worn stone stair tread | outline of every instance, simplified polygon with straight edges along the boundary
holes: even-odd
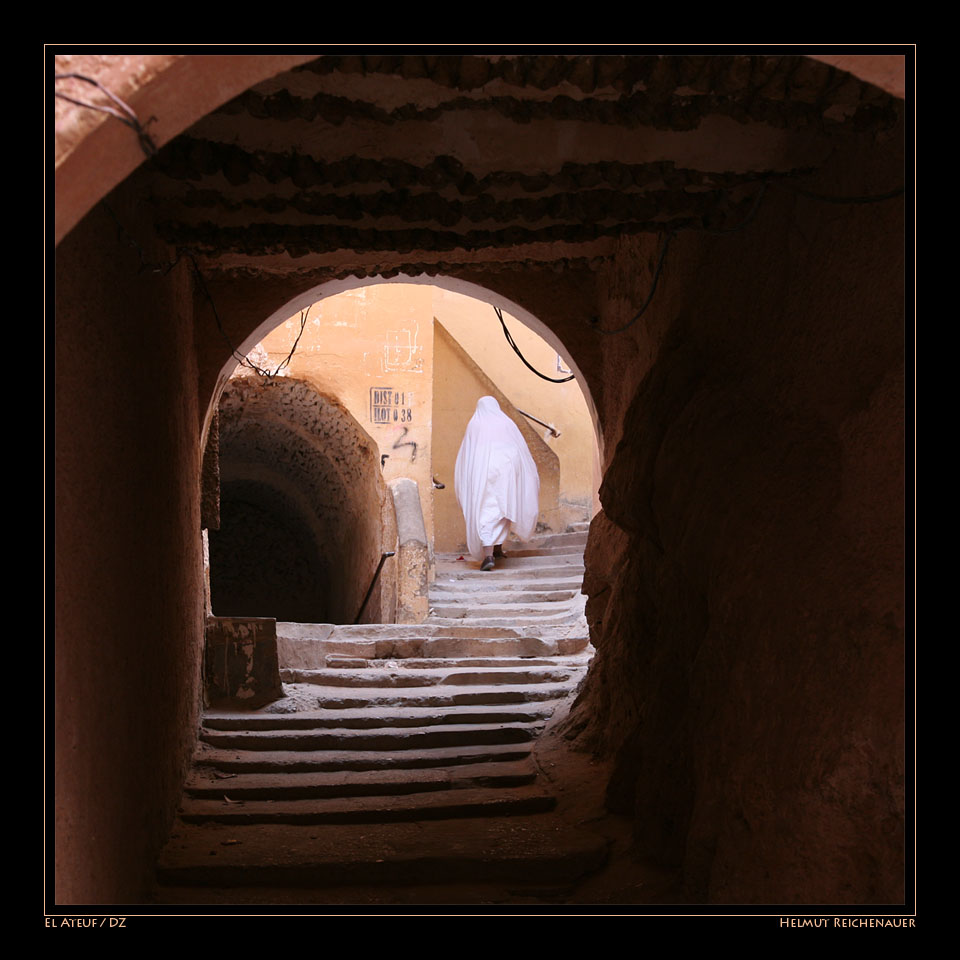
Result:
[[[315,635],[288,632],[289,624],[278,625],[278,647],[286,667],[302,666],[302,656],[340,656],[385,660],[411,658],[470,658],[496,656],[520,657],[564,655],[571,652],[557,646],[572,629],[586,633],[583,623],[567,620],[561,624],[495,624],[490,621],[449,620],[442,623],[426,621],[416,625],[417,630],[401,634],[368,635],[341,627],[331,626]]]
[[[505,550],[506,556],[496,560],[506,566],[516,560],[521,561],[519,565],[523,567],[532,566],[547,566],[557,563],[559,558],[565,558],[572,562],[583,563],[584,551],[582,546],[575,544],[571,544],[565,547],[547,547],[541,552],[536,548],[518,545],[514,547],[508,545]],[[435,558],[437,563],[447,563],[472,564],[479,569],[479,561],[465,555],[463,560],[456,559],[462,555],[446,552],[437,554]],[[520,557],[519,552],[527,552],[530,556]]]
[[[349,696],[338,696],[328,693],[318,698],[318,704],[327,709],[340,709],[373,708],[412,705],[431,707],[443,707],[457,705],[492,706],[554,701],[563,699],[575,689],[576,685],[571,684],[560,687],[549,685],[539,685],[535,688],[499,686],[479,689],[475,688],[462,693],[449,693],[437,692],[439,688],[419,688],[415,695],[408,689],[402,693],[386,691],[382,689],[340,688],[349,690]]]
[[[532,742],[527,741],[518,743],[463,745],[452,747],[429,747],[416,750],[367,750],[360,752],[349,750],[332,750],[300,751],[278,750],[243,751],[239,755],[235,749],[222,749],[204,745],[198,755],[197,764],[210,770],[243,773],[281,771],[292,772],[319,772],[343,770],[378,770],[394,768],[422,768],[520,760],[530,755]],[[226,778],[222,782],[228,785],[232,779]]]
[[[424,820],[466,817],[506,816],[548,811],[555,807],[556,798],[535,784],[506,791],[493,788],[477,788],[406,795],[277,801],[253,801],[233,803],[222,800],[183,798],[180,817],[185,823],[210,821],[239,824],[270,823],[385,823],[400,820]]]
[[[546,534],[525,543],[518,542],[517,547],[527,549],[548,548],[562,545],[571,548],[576,548],[582,553],[585,548],[587,540],[587,528],[582,528],[578,530],[569,530],[559,533]],[[508,542],[505,546],[506,553],[510,554],[512,547]]]
[[[446,592],[431,588],[429,599],[431,605],[467,604],[472,605],[482,605],[487,604],[508,605],[520,607],[532,604],[555,604],[573,600],[579,594],[579,588],[544,591],[536,591],[519,592],[476,590],[460,592]]]
[[[479,627],[492,626],[536,627],[540,632],[551,626],[560,626],[576,623],[582,616],[582,611],[578,608],[556,613],[552,616],[537,614],[521,614],[504,611],[497,615],[482,612],[456,617],[439,616],[432,614],[428,617],[428,621],[439,626],[446,626],[458,623],[468,623]]]
[[[542,727],[542,723],[514,723],[510,724],[464,724],[423,727],[381,728],[374,730],[343,729],[316,731],[287,730],[237,731],[216,731],[204,730],[201,735],[203,741],[219,747],[246,750],[267,749],[310,750],[321,749],[415,749],[420,747],[524,742],[533,739]]]
[[[494,572],[509,573],[518,578],[542,576],[545,570],[555,569],[563,571],[565,575],[571,575],[573,569],[584,566],[583,552],[563,551],[553,551],[543,556],[538,555],[522,556],[516,554],[502,558],[496,558]],[[491,571],[481,571],[480,561],[471,559],[459,560],[450,558],[438,557],[436,561],[436,571],[458,570],[475,575],[489,576]]]
[[[607,845],[601,838],[555,821],[550,815],[518,816],[475,821],[467,832],[456,821],[442,820],[409,823],[314,825],[261,825],[253,829],[213,823],[198,825],[178,823],[173,837],[163,853],[157,874],[161,883],[170,887],[203,886],[254,886],[273,885],[330,887],[346,885],[425,884],[504,880],[530,882],[569,882],[600,868],[606,859]],[[157,899],[164,903],[162,886]]]
[[[568,556],[576,551],[577,544],[569,543],[559,543],[552,546],[525,548],[518,547],[509,550],[506,557],[498,558],[498,562],[508,562],[512,560],[537,558],[550,559],[559,556]],[[582,557],[582,550],[578,555]]]
[[[317,707],[329,709],[353,709],[396,706],[401,707],[433,707],[514,704],[562,699],[576,687],[577,680],[562,684],[510,685],[481,685],[464,688],[436,686],[432,687],[339,687],[325,686],[320,677],[312,677],[309,671],[296,671],[305,678],[301,681],[317,688]],[[284,680],[289,679],[281,673]]]
[[[490,593],[500,595],[511,593],[520,596],[526,596],[532,593],[551,592],[579,592],[582,585],[582,577],[570,577],[545,580],[538,579],[515,584],[508,589],[491,590],[489,583],[478,576],[476,579],[471,578],[449,579],[438,577],[430,587],[430,593],[452,593],[466,597]]]
[[[465,789],[473,787],[506,788],[531,784],[536,776],[536,769],[529,756],[519,760],[444,767],[379,769],[363,771],[245,773],[223,781],[204,769],[194,771],[185,783],[185,791],[191,798],[220,800],[226,794],[233,800],[271,800],[276,801],[332,797],[397,795],[448,789]]]
[[[373,712],[368,709],[350,710],[316,710],[285,714],[205,713],[203,719],[203,727],[210,730],[286,730],[339,728],[372,729],[391,727],[426,726],[455,724],[498,724],[541,721],[552,715],[553,708],[542,703],[516,705],[512,707],[494,707],[483,709],[467,706],[454,706],[441,709],[429,707],[393,707]]]
[[[329,669],[384,669],[387,663],[391,669],[414,669],[491,668],[508,667],[517,669],[531,667],[547,667],[551,668],[572,667],[581,667],[585,670],[589,663],[589,657],[580,654],[571,656],[535,657],[478,657],[450,658],[408,658],[391,660],[344,657],[337,655],[328,655],[324,665]]]
[[[317,641],[362,642],[369,646],[384,642],[410,642],[443,639],[474,639],[477,635],[461,625],[450,631],[441,630],[427,623],[406,624],[304,624],[277,621],[277,637],[293,641]],[[490,635],[490,639],[507,639],[516,638],[521,635],[504,631]]]
[[[511,684],[563,683],[570,679],[576,668],[561,664],[555,667],[494,667],[486,668],[466,667],[432,668],[370,667],[358,669],[345,668],[291,671],[297,683],[303,681],[309,675],[309,681],[322,686],[336,686],[392,688],[420,688],[440,686],[485,686]]]
[[[562,616],[579,615],[581,608],[577,605],[563,606],[575,598],[571,597],[566,601],[527,602],[510,605],[491,599],[482,604],[472,600],[466,603],[457,603],[447,600],[431,602],[430,617],[468,620],[472,618],[497,618],[518,621],[535,620],[539,622],[550,622]]]
[[[472,559],[459,560],[451,556],[436,556],[436,575],[458,574],[489,577],[494,574],[508,575],[518,580],[530,578],[541,578],[545,575],[554,576],[572,576],[575,569],[584,567],[584,555],[579,552],[550,554],[546,557],[516,557],[498,558],[493,571],[481,571],[480,562]]]

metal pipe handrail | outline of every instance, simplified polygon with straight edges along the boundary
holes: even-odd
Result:
[[[354,624],[358,624],[373,591],[381,573],[384,563],[386,559],[395,555],[394,551],[382,552],[378,565],[360,608],[354,620]]]
[[[547,423],[532,415],[518,408],[515,408],[520,414],[548,429],[554,437],[560,437],[560,432],[554,428],[551,424]]]

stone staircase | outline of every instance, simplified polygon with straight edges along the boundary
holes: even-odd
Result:
[[[277,624],[284,699],[253,711],[207,711],[175,829],[159,863],[157,902],[194,902],[211,888],[287,887],[315,889],[351,886],[509,882],[567,884],[602,864],[606,851],[600,839],[567,829],[550,818],[557,800],[538,771],[533,745],[558,706],[577,691],[591,656],[580,593],[585,531],[544,537],[500,561],[495,571],[480,572],[476,563],[439,556],[429,618],[423,624],[350,626]]]

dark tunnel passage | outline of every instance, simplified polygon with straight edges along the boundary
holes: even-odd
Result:
[[[385,490],[374,444],[344,407],[304,382],[282,378],[263,382],[242,376],[228,382],[219,403],[220,530],[210,532],[211,591],[214,614],[233,616],[262,616],[298,622],[353,622],[382,550],[380,515]],[[375,596],[367,609],[368,615],[379,608]]]

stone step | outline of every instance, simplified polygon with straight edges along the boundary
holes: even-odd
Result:
[[[534,620],[539,623],[548,623],[560,616],[570,613],[577,616],[580,612],[580,606],[568,607],[556,602],[527,602],[508,605],[491,596],[486,603],[479,603],[475,600],[465,603],[457,603],[444,600],[432,603],[430,609],[430,618],[463,619],[495,618],[520,622],[524,620]],[[574,598],[568,597],[568,601]]]
[[[464,578],[453,580],[437,579],[430,587],[431,596],[435,594],[454,594],[466,596],[490,593],[503,595],[510,593],[527,599],[533,594],[558,592],[576,594],[580,592],[583,577],[571,577],[553,580],[531,580],[523,584],[514,584],[492,589],[488,580],[478,576],[475,580]]]
[[[467,616],[447,617],[429,615],[426,622],[437,627],[449,627],[459,624],[468,624],[479,629],[499,627],[506,627],[538,629],[544,632],[551,628],[572,624],[582,619],[582,606],[571,606],[552,615],[504,612],[497,616],[489,615],[478,615],[477,611],[472,611]]]
[[[354,657],[366,660],[453,659],[504,657],[550,657],[562,652],[557,638],[542,635],[545,631],[536,628],[492,625],[488,623],[465,625],[463,621],[452,621],[442,626],[429,623],[418,624],[404,636],[366,637],[355,632],[337,632],[328,637],[292,636],[278,633],[278,651],[281,665],[287,668],[316,669],[325,665],[328,657]],[[521,635],[523,630],[530,631],[530,636]]]
[[[459,560],[447,557],[436,557],[436,575],[446,574],[467,573],[474,575],[482,574],[489,578],[498,575],[503,578],[522,580],[546,576],[570,576],[578,569],[582,576],[583,566],[583,553],[562,552],[542,557],[510,557],[498,559],[495,568],[489,572],[480,570],[480,561],[471,559]]]
[[[578,521],[568,525],[567,532],[589,532],[590,526],[590,521]]]
[[[312,710],[286,714],[208,713],[203,716],[203,727],[208,730],[281,730],[334,728],[363,729],[386,727],[422,727],[447,724],[506,724],[516,722],[536,722],[547,718],[553,713],[553,704],[521,704],[515,707],[491,707],[483,708],[456,706],[440,709],[428,707],[396,707],[377,710]]]
[[[568,530],[562,533],[548,534],[530,541],[522,545],[518,543],[518,547],[530,549],[549,548],[565,546],[572,551],[578,551],[582,554],[586,547],[589,524],[580,530]],[[504,546],[508,556],[513,552],[508,544]]]
[[[542,725],[535,723],[515,723],[511,724],[453,724],[423,728],[380,728],[374,731],[349,729],[329,731],[277,730],[238,731],[222,731],[203,729],[200,736],[203,741],[221,749],[248,750],[322,750],[327,749],[344,751],[421,749],[425,748],[467,745],[481,745],[528,742],[535,738]]]
[[[606,857],[606,841],[549,821],[556,798],[539,783],[531,749],[559,701],[577,690],[590,661],[583,609],[583,534],[562,534],[519,545],[489,573],[474,564],[440,557],[427,622],[414,625],[278,624],[278,647],[289,697],[254,711],[222,710],[205,713],[199,743],[174,832],[163,853],[158,873],[163,884],[192,889],[198,903],[204,899],[201,887],[315,887],[353,885],[516,881],[561,884],[599,867]]]
[[[266,751],[241,751],[215,748],[202,743],[194,764],[211,772],[232,773],[309,773],[398,769],[421,769],[522,760],[530,755],[531,741],[521,743],[431,748],[416,750],[351,751],[343,750],[292,751],[288,750]],[[229,790],[230,777],[221,777],[225,792]]]
[[[329,669],[360,669],[370,667],[374,668],[407,669],[447,669],[457,667],[484,668],[507,667],[517,669],[527,667],[549,667],[553,668],[564,666],[586,669],[590,659],[583,656],[558,656],[546,658],[528,657],[469,657],[456,659],[452,658],[408,658],[392,660],[368,659],[353,657],[341,657],[333,655],[328,657],[325,666]]]
[[[496,567],[489,571],[459,567],[437,565],[435,583],[457,583],[456,589],[504,589],[515,591],[538,590],[541,582],[565,581],[569,587],[575,585],[579,589],[583,581],[584,569],[581,564],[570,564],[569,566],[545,568],[541,571],[530,571],[528,575],[521,578],[506,570]]]
[[[238,886],[317,887],[473,883],[486,881],[548,883],[571,882],[600,868],[606,859],[606,844],[601,838],[552,822],[551,816],[519,816],[475,821],[467,832],[456,821],[444,820],[411,823],[314,825],[309,826],[269,825],[240,829],[232,824],[205,823],[201,826],[179,823],[160,860],[158,877],[162,885],[154,896],[158,902],[176,902],[180,891],[190,887]],[[196,902],[205,902],[202,889]]]
[[[562,555],[577,553],[582,557],[583,551],[580,545],[572,543],[558,543],[554,545],[534,547],[520,547],[512,548],[507,552],[505,557],[496,558],[498,564],[503,560],[513,560],[519,558],[547,558]]]
[[[518,669],[514,667],[476,668],[390,668],[372,667],[358,670],[345,668],[289,671],[294,677],[293,682],[330,686],[369,687],[389,688],[447,686],[477,686],[561,683],[568,681],[577,673],[578,667],[561,666],[554,667],[534,667]]]
[[[498,685],[483,687],[474,687],[461,691],[448,687],[404,688],[394,691],[382,688],[346,688],[342,694],[334,692],[337,688],[318,686],[317,707],[328,710],[355,709],[378,710],[389,707],[434,707],[510,705],[559,700],[564,698],[576,689],[576,681],[565,684],[515,685]],[[309,670],[296,672],[309,675]]]
[[[497,789],[475,789],[449,790],[411,795],[295,800],[278,803],[267,801],[232,802],[184,797],[179,818],[185,823],[269,824],[378,823],[476,817],[501,817],[545,812],[554,809],[556,798],[535,785],[515,788],[509,792]]]
[[[268,800],[278,802],[294,800],[371,796],[396,796],[427,792],[479,788],[501,789],[528,785],[536,779],[536,771],[529,757],[522,760],[471,764],[450,767],[377,769],[365,771],[248,773],[224,780],[203,769],[194,772],[188,779],[184,788],[187,795],[194,798],[227,802],[223,797],[228,796],[230,801]]]
[[[579,588],[553,591],[491,591],[488,586],[485,590],[479,587],[458,591],[438,589],[434,586],[429,593],[429,603],[432,607],[455,604],[465,606],[486,605],[490,604],[521,608],[525,605],[547,603],[553,604],[572,600],[580,593]]]

